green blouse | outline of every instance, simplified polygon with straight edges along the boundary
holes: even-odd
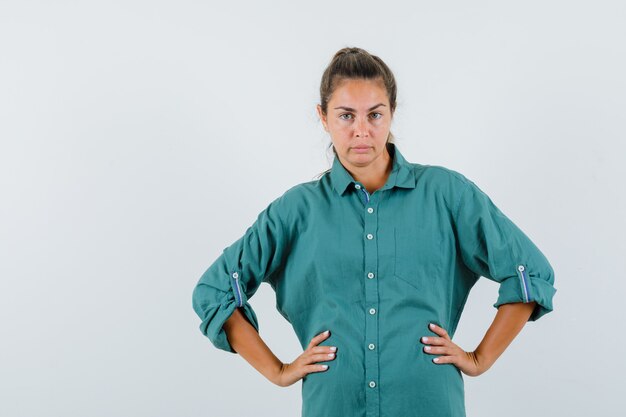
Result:
[[[308,374],[302,380],[302,417],[465,416],[464,386],[463,375],[454,364],[437,364],[431,360],[439,356],[425,353],[421,336],[437,335],[427,327],[432,322],[442,327],[453,337],[470,290],[481,275],[499,283],[499,294],[494,307],[507,303],[536,301],[537,305],[529,319],[533,322],[552,310],[554,271],[545,256],[527,236],[497,208],[488,196],[464,175],[445,167],[407,162],[394,143],[387,147],[393,159],[393,168],[384,186],[371,194],[335,159],[331,169],[318,179],[293,186],[269,204],[241,237],[225,249],[200,278],[193,292],[193,307],[201,320],[200,329],[216,348],[235,354],[221,326],[238,306],[258,331],[258,319],[249,301],[263,281],[269,283],[276,293],[276,309],[292,326],[304,351],[314,336],[328,329],[331,335],[319,345],[337,346],[336,359],[320,363],[329,365],[328,370]]]

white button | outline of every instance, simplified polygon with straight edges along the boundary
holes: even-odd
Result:
[[[368,347],[370,350],[374,350],[375,349],[375,345],[373,344],[369,344]]]
[[[520,272],[524,271],[524,267],[523,265],[519,265],[518,268],[518,269]]]
[[[367,209],[368,213],[373,213],[374,209],[370,207],[368,208]]]
[[[233,278],[238,278],[238,273],[236,272],[235,271],[232,275]]]
[[[371,240],[372,238],[373,240],[373,235],[371,234],[367,234],[367,239]]]
[[[373,388],[377,385],[376,384],[375,381],[370,381],[369,384],[370,387]]]
[[[362,188],[361,187],[359,184],[355,184],[355,188],[358,189]]]
[[[369,280],[370,279],[374,278],[374,274],[371,272],[369,272],[367,276],[368,276]]]
[[[369,311],[370,314],[372,315],[376,313],[376,310],[373,308],[372,307]]]

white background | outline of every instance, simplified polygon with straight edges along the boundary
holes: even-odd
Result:
[[[134,1],[71,2],[1,1],[0,10],[0,415],[8,417],[191,416],[295,416],[300,414],[300,382],[285,389],[273,385],[239,356],[215,349],[198,329],[199,319],[192,310],[191,293],[198,279],[224,248],[241,236],[265,206],[294,184],[311,180],[330,165],[329,139],[315,113],[322,72],[338,48],[355,45],[381,57],[394,71],[399,87],[398,108],[392,129],[399,149],[410,162],[447,166],[471,178],[543,251],[556,271],[555,311],[526,326],[489,372],[475,378],[464,376],[468,416],[509,416],[616,416],[623,407],[623,313],[625,257],[625,205],[626,7],[622,1],[523,1],[372,2],[266,2]],[[261,335],[281,361],[290,362],[302,352],[292,328],[275,310],[272,288],[265,283],[250,301],[259,318]],[[482,278],[472,292],[454,340],[466,350],[474,350],[494,317],[498,284]]]

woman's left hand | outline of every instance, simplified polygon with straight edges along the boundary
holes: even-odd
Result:
[[[481,364],[474,352],[466,352],[453,342],[445,329],[431,323],[429,326],[430,330],[437,334],[440,337],[434,336],[422,337],[420,342],[425,343],[424,352],[435,355],[443,355],[432,359],[435,364],[453,363],[460,371],[469,376],[477,376],[485,372],[489,367]]]

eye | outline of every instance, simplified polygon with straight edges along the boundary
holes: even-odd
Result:
[[[372,117],[375,119],[380,119],[382,116],[382,114],[377,112],[376,113],[372,113],[372,116],[377,115],[379,116],[377,117]]]
[[[348,113],[343,113],[345,114],[340,114],[342,115],[338,116],[344,120],[348,120],[349,119],[342,117],[345,116],[352,116],[352,115]]]

